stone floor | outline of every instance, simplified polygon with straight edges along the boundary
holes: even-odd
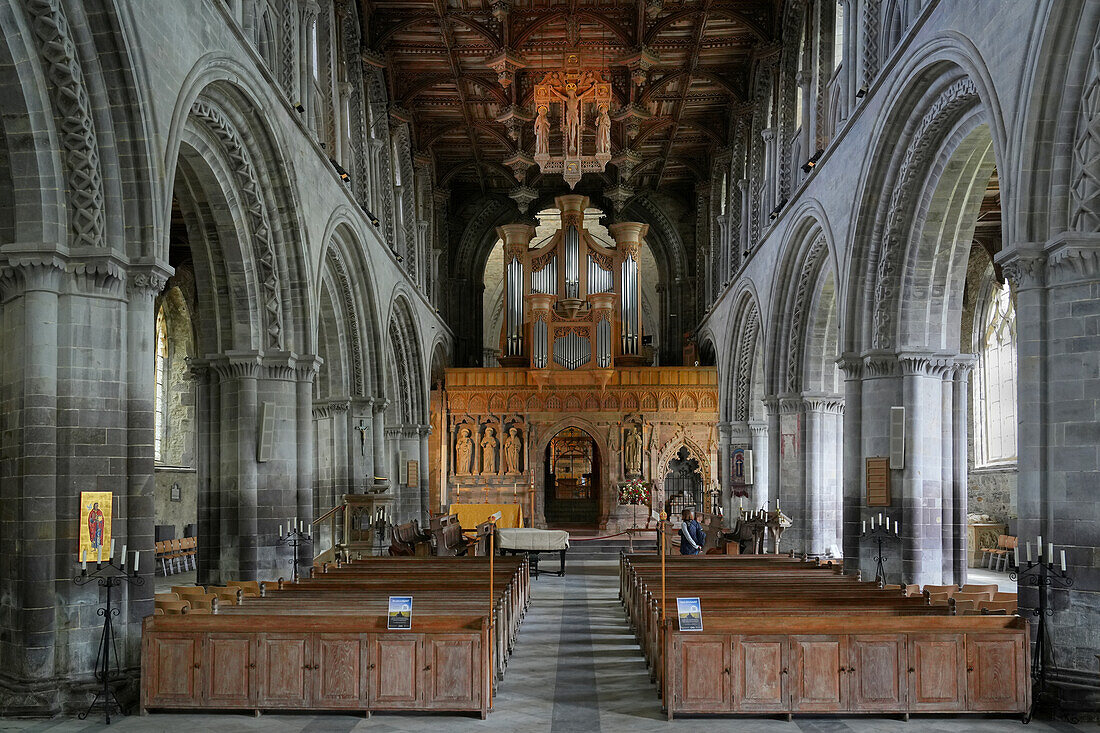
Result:
[[[368,720],[346,715],[264,715],[258,719],[246,714],[204,715],[182,714],[116,718],[110,731],[208,730],[223,733],[346,733],[350,731],[460,733],[468,731],[521,731],[525,733],[646,733],[650,731],[768,733],[987,733],[1014,731],[1057,732],[1086,731],[1100,733],[1100,725],[1036,721],[1024,729],[1017,719],[926,717],[904,721],[886,718],[796,718],[793,722],[762,718],[687,718],[666,722],[642,658],[617,601],[617,563],[610,561],[576,561],[565,578],[545,576],[533,582],[533,601],[489,720],[462,717],[379,714]],[[0,731],[68,733],[107,730],[100,722],[69,720],[37,721],[0,720]]]

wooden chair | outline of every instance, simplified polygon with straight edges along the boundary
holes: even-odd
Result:
[[[155,603],[155,608],[163,609],[164,613],[169,615],[174,614],[188,614],[191,610],[190,602],[185,600],[157,600]]]
[[[923,589],[925,593],[941,594],[945,593],[949,596],[954,595],[958,590],[958,586],[952,585],[925,585]]]
[[[952,595],[946,592],[930,592],[927,587],[925,588],[924,595],[930,605],[949,605]]]
[[[261,591],[258,581],[227,581],[227,587],[231,589],[240,588],[242,596],[247,597],[261,597]]]
[[[155,543],[155,558],[161,562],[163,577],[169,576],[169,555],[171,551],[170,543],[167,541],[159,541]]]
[[[1018,610],[1016,601],[1005,602],[989,601],[978,603],[979,611],[984,614],[995,614],[1016,615]]]
[[[213,613],[215,608],[215,604],[217,597],[215,594],[210,593],[208,594],[187,596],[184,600],[187,600],[191,605],[190,613]]]
[[[193,537],[186,537],[180,540],[180,550],[182,554],[185,567],[189,564],[191,570],[197,570],[197,565],[196,561],[197,555],[197,538]]]
[[[167,540],[169,548],[166,554],[166,558],[169,564],[173,569],[173,573],[181,572],[181,562],[184,557],[180,544],[180,539]],[[185,565],[182,570],[187,570]]]
[[[979,593],[986,594],[989,596],[984,600],[993,600],[994,596],[999,591],[999,586],[995,584],[966,584],[961,587],[956,595],[963,593],[968,594]]]
[[[240,605],[243,598],[243,591],[238,587],[224,587],[208,586],[208,593],[216,595],[220,604]]]
[[[153,614],[156,615],[165,615],[163,608],[154,608],[154,610]]]
[[[430,552],[431,535],[422,531],[419,527],[418,520],[413,520],[407,523],[394,526],[389,552],[390,556],[427,556]]]
[[[951,599],[954,603],[954,611],[955,615],[974,615],[979,613],[979,609],[978,607],[979,601],[971,600],[959,600],[958,596],[956,596]]]
[[[915,584],[907,584],[904,589],[905,591],[905,595],[909,597],[913,596],[917,596],[921,594],[921,590],[919,585]]]
[[[180,596],[173,587],[173,592],[165,593],[155,593],[155,601],[176,601],[180,600]]]
[[[1010,601],[1014,603],[1018,601],[1018,594],[1013,592],[1004,592],[998,591],[994,593],[992,600],[994,602],[1006,602]]]
[[[192,596],[201,596],[206,594],[206,589],[202,586],[194,585],[196,586],[172,586],[171,591],[179,595],[180,599],[185,599]]]

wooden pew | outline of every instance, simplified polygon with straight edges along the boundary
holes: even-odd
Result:
[[[926,596],[908,596],[908,588],[887,588],[839,574],[839,568],[785,558],[764,559],[741,556],[667,558],[662,601],[660,558],[654,555],[624,555],[620,562],[620,597],[645,654],[669,719],[678,714],[892,713],[906,715],[915,712],[1025,713],[1030,707],[1030,650],[1027,621],[1008,615],[953,615],[953,598],[941,606],[928,605]],[[680,632],[675,608],[677,597],[699,597],[704,620],[702,632]]]
[[[145,619],[143,629],[142,712],[152,709],[353,710],[367,713],[390,710],[472,712],[487,716],[497,680],[502,676],[530,595],[526,558],[494,559],[492,608],[489,596],[489,558],[372,558],[332,565],[306,579],[236,586],[227,603],[213,602],[213,613],[183,616],[155,615]],[[388,596],[409,594],[414,597],[412,629],[396,631],[387,630]]]

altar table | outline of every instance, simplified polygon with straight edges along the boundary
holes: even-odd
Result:
[[[555,574],[562,578],[565,572],[565,555],[569,545],[569,532],[562,530],[549,530],[525,528],[497,528],[497,544],[502,554],[526,553],[530,559],[530,568],[536,579],[539,574],[538,558],[540,552],[558,552],[560,556],[560,570]]]
[[[474,530],[480,524],[486,521],[490,515],[500,511],[502,516],[496,523],[497,528],[523,528],[523,515],[522,506],[518,504],[472,504],[458,503],[450,505],[449,512],[458,516],[459,523],[464,530]]]

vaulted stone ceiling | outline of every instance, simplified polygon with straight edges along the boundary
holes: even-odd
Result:
[[[755,49],[773,39],[778,0],[361,0],[365,29],[365,61],[386,69],[392,116],[412,124],[415,150],[433,157],[440,185],[453,188],[507,191],[522,183],[540,191],[563,186],[560,175],[547,175],[513,162],[517,150],[533,154],[533,88],[547,72],[563,68],[568,54],[578,54],[583,68],[605,69],[613,87],[612,163],[602,175],[588,174],[577,189],[609,190],[618,183],[636,192],[689,185],[708,175],[710,154],[726,144],[731,112],[747,101],[748,78]],[[591,125],[584,133],[592,140]]]

